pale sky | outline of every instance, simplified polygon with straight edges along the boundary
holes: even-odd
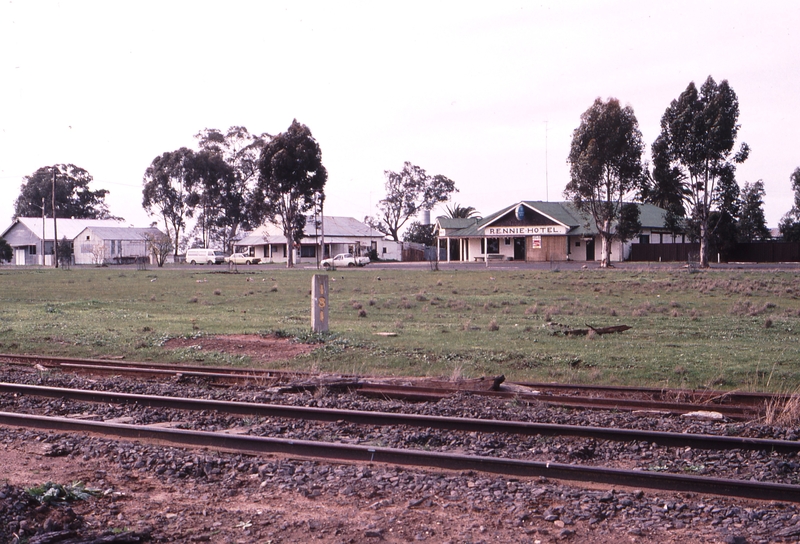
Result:
[[[141,209],[143,173],[157,155],[185,146],[196,148],[195,134],[204,129],[243,125],[252,133],[286,131],[294,118],[308,126],[320,145],[328,174],[326,214],[365,218],[384,195],[384,170],[401,170],[404,160],[453,179],[459,191],[450,201],[489,214],[521,200],[560,200],[569,175],[567,159],[572,133],[595,98],[615,97],[633,107],[648,151],[659,132],[660,117],[692,80],[699,87],[710,74],[718,82],[726,78],[740,99],[740,141],[753,148],[749,160],[737,169],[738,183],[765,181],[767,225],[774,227],[793,202],[789,176],[800,162],[800,1],[615,1],[493,2],[195,1],[3,1],[0,17],[0,231],[9,225],[23,177],[48,164],[73,163],[94,175],[93,189],[107,189],[110,212],[139,227],[154,221]]]

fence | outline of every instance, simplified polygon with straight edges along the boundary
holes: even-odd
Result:
[[[800,262],[800,243],[790,242],[755,242],[751,243],[739,243],[734,248],[723,260],[727,262]],[[685,262],[698,260],[699,250],[699,243],[692,243],[688,244],[632,244],[629,260],[636,262]],[[712,255],[709,260],[716,261],[716,255]]]
[[[699,255],[699,244],[692,243],[686,244],[638,244],[631,244],[630,261],[639,262],[687,262],[691,260],[697,260],[697,255]]]

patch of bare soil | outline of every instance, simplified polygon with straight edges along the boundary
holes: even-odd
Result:
[[[270,363],[289,360],[297,356],[309,353],[317,347],[312,345],[293,342],[291,339],[272,336],[246,335],[223,335],[192,338],[172,338],[163,345],[168,349],[191,348],[203,351],[211,351],[229,354],[242,355],[250,357],[252,361],[262,363]]]

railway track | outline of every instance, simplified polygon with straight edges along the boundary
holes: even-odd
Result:
[[[220,413],[259,417],[273,417],[311,421],[344,422],[362,425],[391,426],[402,426],[467,432],[498,433],[526,436],[568,436],[618,441],[642,441],[657,444],[661,446],[721,450],[761,450],[785,453],[800,453],[800,441],[759,439],[746,437],[722,436],[573,425],[564,425],[515,421],[435,416],[412,414],[318,408],[272,404],[221,401],[135,394],[5,383],[0,383],[0,393],[53,398],[109,404],[130,404],[155,408],[167,408],[192,411],[212,410]]]
[[[541,476],[567,480],[602,483],[676,491],[688,491],[751,498],[800,502],[800,486],[780,483],[746,481],[732,479],[560,463],[535,461],[480,455],[465,455],[406,448],[388,448],[328,442],[253,436],[238,436],[234,434],[82,420],[72,418],[1,412],[0,424],[60,432],[77,431],[101,434],[108,437],[155,440],[176,445],[216,448],[251,454],[280,453],[288,455],[355,462],[372,462],[457,470],[474,470],[512,476],[536,477]],[[388,413],[182,398],[0,383],[0,393],[12,397],[38,397],[83,402],[194,411],[208,411],[245,416],[321,421],[376,426],[398,426],[475,433],[502,433],[520,436],[570,436],[620,442],[646,442],[673,448],[779,452],[795,457],[800,449],[800,442],[594,427]]]
[[[331,389],[352,390],[371,397],[393,398],[411,401],[436,401],[459,391],[477,395],[571,407],[610,410],[639,410],[681,414],[700,411],[715,411],[728,418],[744,420],[759,417],[770,403],[785,403],[791,396],[759,393],[623,387],[521,382],[490,389],[483,382],[477,389],[473,380],[463,384],[434,381],[419,381],[415,384],[389,383],[385,380],[343,375],[323,379],[311,373],[265,369],[191,366],[61,357],[0,354],[0,360],[10,364],[60,369],[66,371],[103,375],[124,375],[151,378],[170,378],[175,377],[200,379],[216,385],[228,385],[240,383],[257,383],[265,387],[283,387],[282,392],[310,390],[320,387]]]
[[[565,480],[599,483],[664,490],[693,492],[767,500],[800,502],[800,486],[663,473],[638,471],[547,462],[540,462],[482,456],[472,456],[402,449],[364,446],[336,443],[243,436],[221,433],[158,428],[148,426],[119,424],[0,412],[0,424],[49,430],[88,432],[116,438],[148,439],[179,446],[208,447],[236,452],[256,454],[280,453],[293,456],[366,463],[379,463],[456,470],[469,470],[521,477],[546,477]]]

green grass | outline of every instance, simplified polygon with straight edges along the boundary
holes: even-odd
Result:
[[[800,386],[800,283],[794,272],[717,270],[705,272],[620,270],[544,271],[495,270],[475,271],[379,270],[368,268],[330,272],[330,331],[312,354],[284,363],[283,367],[366,374],[454,376],[506,375],[508,380],[524,380],[757,390],[790,391]],[[55,354],[80,357],[124,356],[128,360],[195,362],[187,350],[169,351],[161,346],[166,339],[180,336],[278,333],[316,342],[319,338],[309,334],[311,270],[260,269],[234,275],[218,268],[129,270],[109,268],[60,270],[23,270],[0,268],[0,352]],[[579,328],[626,324],[633,328],[625,333],[599,336],[567,337],[553,334],[548,322]],[[220,353],[204,357],[204,364],[251,365],[248,359]],[[376,336],[376,332],[398,332],[396,337]]]

